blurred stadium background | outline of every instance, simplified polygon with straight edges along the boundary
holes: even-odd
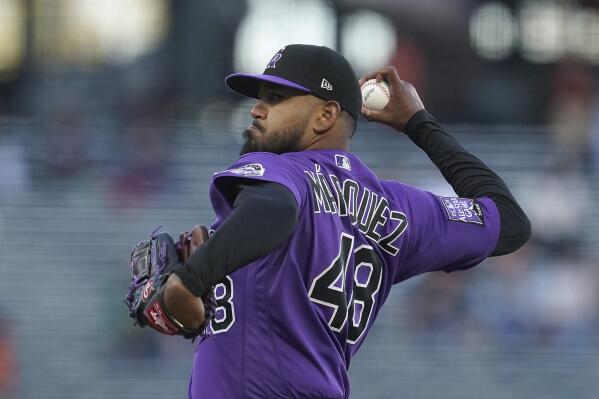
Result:
[[[274,51],[292,42],[323,44],[340,50],[350,59],[359,74],[383,64],[395,64],[403,78],[414,83],[428,108],[468,147],[502,175],[533,220],[534,236],[530,243],[516,254],[489,260],[470,272],[426,275],[396,287],[363,348],[352,364],[353,398],[599,398],[599,276],[598,272],[599,210],[594,202],[599,192],[599,1],[539,1],[411,0],[0,0],[0,398],[185,398],[193,345],[181,339],[170,339],[132,327],[121,300],[129,280],[128,249],[159,224],[172,234],[213,219],[207,191],[210,177],[236,158],[251,103],[227,92],[222,79],[231,71],[260,72]],[[403,137],[363,120],[351,148],[383,178],[397,179],[440,193],[452,192],[423,153]]]

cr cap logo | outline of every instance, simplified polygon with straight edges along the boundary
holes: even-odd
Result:
[[[329,91],[331,91],[333,90],[333,86],[324,78],[323,77],[321,84],[321,88],[323,88]]]
[[[282,48],[277,54],[275,54],[268,64],[266,68],[269,69],[269,68],[274,69],[276,68],[276,63],[281,59],[283,54],[282,53],[285,49],[286,48]]]

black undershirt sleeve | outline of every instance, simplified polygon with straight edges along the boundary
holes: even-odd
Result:
[[[239,191],[233,200],[233,210],[207,242],[192,254],[186,263],[176,267],[174,271],[194,296],[202,296],[212,286],[223,280],[225,276],[245,265],[267,254],[281,244],[291,235],[297,224],[299,212],[296,201],[290,190],[278,183],[265,182],[257,184],[246,185],[242,184],[237,187]]]
[[[201,296],[212,286],[237,269],[265,255],[284,242],[296,228],[299,210],[293,194],[285,187],[276,183],[265,182],[257,184],[239,184],[235,189],[232,212],[208,241],[190,256],[186,264],[177,266],[174,271],[194,296]],[[492,256],[502,255],[515,251],[527,241],[531,233],[530,222],[502,180],[481,161],[471,154],[449,135],[429,113],[423,110],[413,116],[404,130],[414,143],[424,150],[459,196],[468,198],[489,197],[496,203],[501,219],[500,236]]]
[[[501,221],[499,238],[495,249],[491,256],[497,256],[510,253],[521,247],[531,236],[531,226],[527,217],[501,178],[479,159],[466,150],[449,134],[440,125],[425,109],[415,114],[409,121],[404,130],[410,139],[427,154],[459,196],[468,198],[489,197],[494,201],[498,209]]]

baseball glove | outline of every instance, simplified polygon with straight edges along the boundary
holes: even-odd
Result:
[[[185,338],[194,339],[198,336],[207,336],[206,327],[214,315],[215,301],[212,290],[202,298],[204,309],[204,323],[195,330],[187,329],[168,312],[165,305],[164,296],[165,285],[174,267],[187,259],[192,248],[196,248],[204,242],[198,242],[192,243],[190,233],[182,233],[177,244],[168,233],[158,233],[154,231],[149,239],[141,242],[134,246],[131,255],[132,279],[124,301],[129,310],[129,316],[134,319],[135,324],[143,328],[148,325],[159,332],[169,335],[181,335]],[[202,239],[207,239],[208,235],[204,234]]]

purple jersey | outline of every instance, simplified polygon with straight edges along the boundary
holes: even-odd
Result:
[[[317,150],[276,155],[269,153],[251,153],[243,156],[227,170],[215,174],[210,189],[211,199],[217,218],[212,228],[216,230],[232,209],[220,190],[227,184],[236,184],[240,178],[281,183],[293,193],[300,211],[298,226],[289,239],[267,255],[237,270],[214,288],[218,303],[217,315],[211,324],[212,335],[199,344],[196,351],[189,393],[191,398],[348,398],[350,389],[347,371],[352,357],[361,345],[394,284],[422,273],[439,270],[450,271],[472,267],[482,261],[494,250],[499,234],[499,216],[495,204],[488,198],[472,199],[441,197],[398,182],[379,180],[355,155],[338,150]]]

